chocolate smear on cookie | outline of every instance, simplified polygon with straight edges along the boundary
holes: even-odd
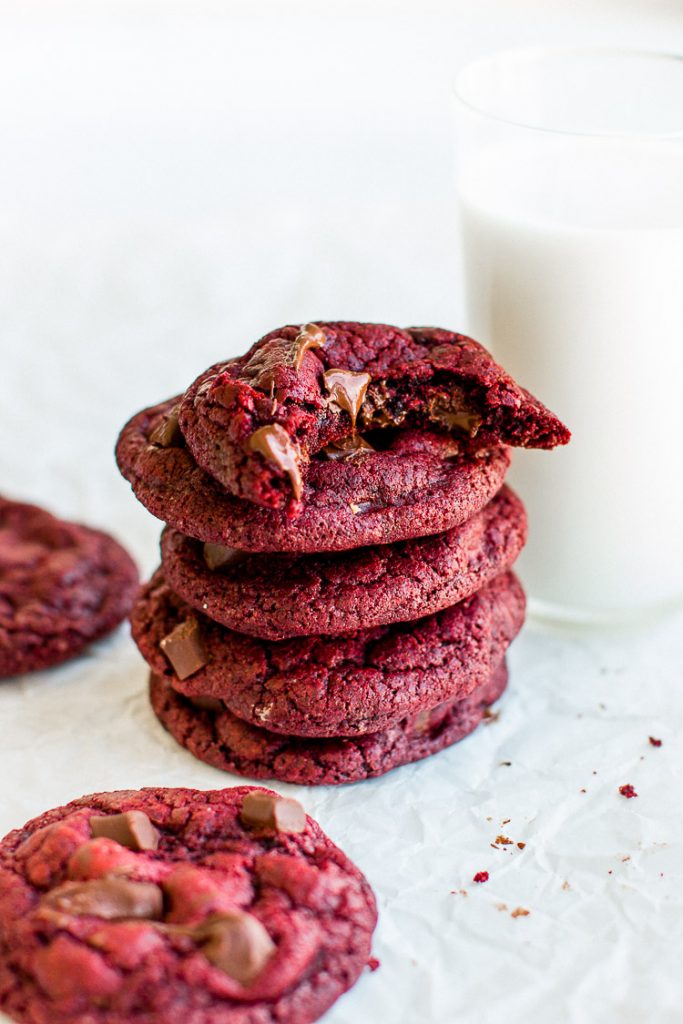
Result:
[[[304,832],[306,825],[306,814],[301,804],[293,799],[277,797],[267,793],[256,790],[245,796],[240,812],[241,821],[247,826],[252,827],[273,829],[280,832],[290,832],[295,833]]]
[[[208,663],[208,657],[202,639],[198,622],[195,618],[189,618],[176,626],[167,636],[161,640],[159,645],[172,667],[179,680],[184,680],[196,672]]]
[[[124,813],[107,816],[95,816],[90,819],[91,834],[93,838],[108,838],[130,849],[139,851],[146,850],[157,850],[159,841],[159,834],[146,814],[140,811],[130,811]]]
[[[265,460],[272,463],[289,476],[290,481],[295,499],[299,500],[302,494],[303,486],[299,462],[299,455],[286,430],[280,424],[270,424],[260,428],[251,435],[248,442],[249,448],[261,454]]]
[[[363,372],[358,372],[342,369],[334,368],[327,370],[324,374],[324,382],[332,401],[349,414],[354,432],[356,427],[356,422],[371,378],[370,374]]]

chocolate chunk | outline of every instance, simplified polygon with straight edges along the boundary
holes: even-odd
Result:
[[[358,434],[353,434],[352,436],[340,440],[325,447],[323,450],[328,459],[336,461],[343,460],[347,460],[376,450]]]
[[[262,971],[275,952],[276,946],[262,923],[253,915],[245,912],[235,911],[215,915],[198,928],[198,936],[202,944],[202,952],[211,963],[226,974],[245,986],[249,985]]]
[[[203,546],[203,555],[205,563],[210,570],[214,570],[229,565],[234,565],[244,560],[248,557],[248,553],[232,548],[215,543],[206,542]]]
[[[356,423],[371,377],[369,373],[338,369],[330,369],[324,373],[324,382],[331,398],[339,407],[347,412],[351,418],[353,429],[355,430]]]
[[[184,439],[179,426],[178,413],[178,407],[175,407],[154,429],[149,436],[149,442],[164,448],[173,447],[181,447],[184,443]]]
[[[415,735],[421,736],[430,731],[432,714],[430,708],[419,712],[415,715],[410,724],[410,731]]]
[[[237,393],[237,388],[235,384],[227,380],[212,388],[211,393],[211,398],[215,401],[224,406],[229,407],[232,403]]]
[[[187,698],[191,704],[201,710],[206,710],[216,712],[224,710],[224,703],[215,697],[197,695],[192,697]]]
[[[184,680],[206,665],[208,661],[208,656],[205,650],[197,620],[193,618],[189,618],[177,626],[165,637],[160,642],[160,647],[167,658],[179,680]]]
[[[293,493],[296,500],[301,498],[303,487],[299,464],[299,455],[286,430],[280,424],[271,424],[260,428],[251,435],[248,443],[251,450],[258,452],[268,461],[274,464],[288,475],[291,483]]]
[[[90,915],[110,920],[133,918],[160,920],[163,912],[163,898],[161,889],[154,884],[134,882],[114,877],[107,877],[83,882],[66,882],[47,893],[41,902],[41,907],[75,916]]]
[[[372,511],[376,511],[384,506],[376,502],[368,501],[362,501],[357,503],[351,501],[349,504],[351,511],[354,515],[361,514]]]
[[[306,829],[306,814],[300,803],[296,800],[274,796],[260,791],[253,791],[245,796],[240,813],[240,818],[245,825],[252,827],[273,829],[280,832],[300,833]]]
[[[108,816],[95,816],[90,818],[91,835],[95,838],[104,837],[115,841],[120,844],[133,850],[156,850],[159,842],[159,834],[148,817],[144,812],[136,810]]]
[[[448,428],[461,430],[469,434],[473,439],[477,434],[483,422],[482,416],[466,408],[458,396],[450,400],[445,397],[438,397],[429,403],[429,414],[431,419],[444,425]]]
[[[303,326],[295,339],[293,353],[293,363],[295,370],[299,370],[305,354],[309,349],[318,348],[322,348],[326,343],[326,336],[322,329],[315,324],[310,323]]]

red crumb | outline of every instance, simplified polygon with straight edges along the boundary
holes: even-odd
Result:
[[[525,849],[526,843],[522,841],[518,841],[517,843],[517,847],[521,850]]]
[[[518,907],[511,913],[511,917],[515,918],[523,916],[528,916],[531,912],[527,909],[522,907]]]
[[[629,799],[637,797],[638,795],[634,788],[632,784],[625,784],[619,787],[619,793],[626,798]]]
[[[372,957],[368,960],[367,965],[371,972],[375,972],[380,966],[380,960],[375,957]]]
[[[661,747],[662,745],[662,741],[661,739],[650,736],[649,737],[649,743],[654,747]]]
[[[509,838],[503,835],[499,834],[496,838],[495,843],[502,845],[510,845],[513,841]]]
[[[483,883],[489,880],[489,873],[486,871],[478,871],[473,877],[473,881],[476,883]]]

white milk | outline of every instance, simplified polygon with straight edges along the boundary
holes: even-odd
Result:
[[[468,332],[488,346],[512,375],[559,415],[574,433],[568,447],[550,452],[518,452],[510,479],[527,504],[532,532],[519,568],[532,596],[545,612],[590,619],[609,618],[683,598],[683,150],[664,144],[595,140],[580,143],[561,137],[536,149],[490,153],[461,178],[460,193],[467,284]]]

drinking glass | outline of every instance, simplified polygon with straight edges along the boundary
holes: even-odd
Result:
[[[487,346],[512,375],[559,415],[574,433],[569,446],[550,452],[516,451],[510,478],[529,508],[530,539],[519,565],[537,615],[570,622],[605,623],[640,618],[683,599],[683,60],[663,54],[585,49],[535,49],[504,53],[468,65],[456,79],[458,198],[464,260],[467,332]]]

